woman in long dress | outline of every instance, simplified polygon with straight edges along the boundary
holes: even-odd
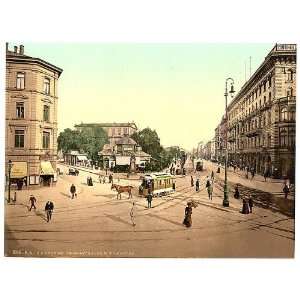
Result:
[[[185,217],[183,223],[186,227],[191,227],[192,225],[192,217],[191,219],[192,211],[192,203],[188,202],[190,203],[187,203],[187,207],[185,209]]]

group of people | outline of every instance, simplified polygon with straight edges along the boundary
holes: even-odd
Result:
[[[51,220],[53,211],[54,210],[54,206],[53,202],[49,200],[49,201],[46,202],[45,207],[45,211],[47,222],[49,222]],[[37,202],[36,198],[32,195],[30,195],[29,200],[30,205],[29,210],[30,212],[32,209],[36,210],[36,202]]]
[[[209,200],[212,200],[213,191],[214,177],[214,171],[212,171],[211,176],[207,176],[205,180],[205,188],[207,189]],[[199,192],[200,190],[200,180],[201,179],[197,178],[195,184],[195,188],[196,192]],[[191,187],[194,187],[194,179],[192,175],[191,176]]]

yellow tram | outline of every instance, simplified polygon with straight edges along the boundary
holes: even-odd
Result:
[[[175,191],[175,176],[172,175],[167,173],[151,173],[153,174],[148,174],[143,176],[142,178],[142,182],[139,189],[139,194],[142,196],[147,196],[150,190],[154,197],[155,196],[161,196]]]

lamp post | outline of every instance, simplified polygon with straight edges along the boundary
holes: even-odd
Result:
[[[227,175],[228,155],[228,125],[227,106],[227,100],[228,94],[230,94],[232,98],[235,91],[234,90],[234,80],[230,77],[226,79],[225,84],[225,94],[224,92],[225,100],[225,124],[226,128],[225,135],[225,160],[225,172],[224,189],[224,193],[223,206],[228,208],[229,204],[228,192]],[[228,83],[230,80],[231,84],[230,90],[228,93]]]
[[[8,163],[8,198],[7,202],[10,203],[11,196],[10,198],[11,192],[10,188],[11,184],[10,186],[11,176],[11,171],[13,164],[11,160],[9,160]]]

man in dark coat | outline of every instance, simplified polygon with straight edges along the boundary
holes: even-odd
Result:
[[[75,195],[76,197],[76,188],[74,184],[72,184],[70,188],[70,192],[72,196],[72,198],[73,200]]]
[[[196,192],[199,192],[200,187],[200,183],[199,178],[197,178],[196,183]]]
[[[29,210],[30,212],[33,207],[36,211],[36,205],[35,207],[36,199],[33,195],[30,195],[29,202],[30,202],[30,206]]]
[[[153,198],[151,191],[151,189],[148,190],[147,201],[148,205],[147,208],[152,208],[152,196]]]
[[[248,199],[250,213],[252,213],[253,205],[253,199],[251,195],[250,196]]]
[[[54,206],[53,202],[49,201],[48,200],[45,206],[45,210],[47,218],[47,222],[49,222],[51,219],[54,208]]]
[[[191,187],[195,186],[194,185],[194,180],[192,175],[191,177]]]

